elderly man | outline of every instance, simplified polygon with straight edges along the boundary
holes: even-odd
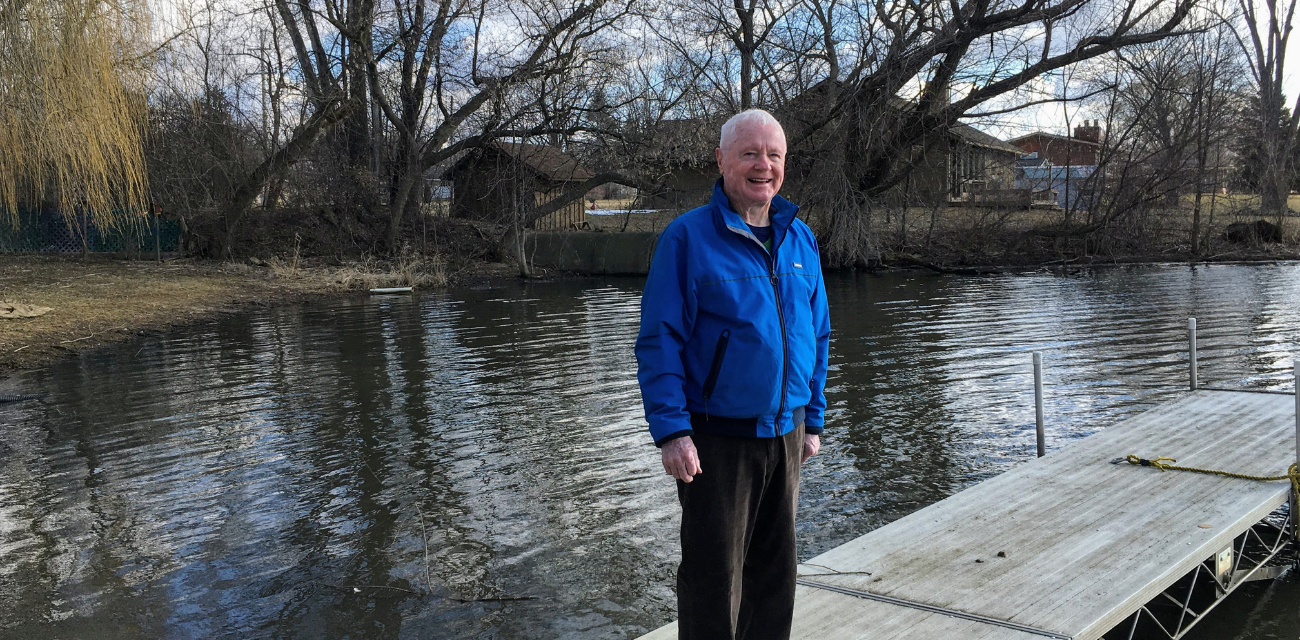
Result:
[[[716,156],[721,174],[708,204],[679,216],[661,233],[643,294],[640,331],[636,343],[639,382],[652,437],[661,450],[664,471],[675,478],[683,514],[681,529],[682,559],[678,574],[679,637],[685,640],[789,638],[797,564],[794,527],[800,467],[819,450],[825,406],[824,388],[830,327],[816,240],[808,226],[796,218],[797,207],[777,194],[783,181],[787,142],[780,124],[766,111],[748,109],[724,123]]]

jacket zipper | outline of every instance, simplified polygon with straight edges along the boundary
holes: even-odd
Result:
[[[705,409],[706,419],[709,414],[708,407],[708,402],[715,388],[726,351],[731,333],[729,329],[724,329],[721,333],[715,347],[715,350],[710,368],[703,385],[702,390],[702,395],[705,402]]]
[[[779,278],[776,271],[776,255],[779,245],[775,244],[775,234],[773,248],[769,251],[750,233],[728,226],[729,229],[754,241],[769,257],[768,263],[769,279],[773,287],[779,323],[781,331],[782,349],[782,365],[781,398],[777,415],[777,421],[784,411],[787,399],[788,353],[787,334],[779,288]],[[706,400],[706,416],[707,414],[707,398]],[[786,237],[782,234],[781,241]]]
[[[770,255],[769,266],[770,280],[773,287],[781,333],[782,347],[782,366],[781,399],[776,419],[778,421],[784,411],[787,399],[786,394],[788,370],[788,350],[786,326],[784,321],[783,310],[779,288],[779,278],[776,271],[776,254],[777,246],[774,245]]]

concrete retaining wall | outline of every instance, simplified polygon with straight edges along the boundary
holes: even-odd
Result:
[[[601,232],[578,231],[574,232],[527,232],[524,249],[534,268],[554,270],[594,275],[646,275],[648,271],[658,234],[649,232],[605,233]]]

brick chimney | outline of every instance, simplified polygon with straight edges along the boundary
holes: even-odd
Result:
[[[1090,121],[1085,119],[1084,124],[1075,127],[1074,137],[1078,140],[1095,143],[1100,143],[1101,130],[1098,119]]]

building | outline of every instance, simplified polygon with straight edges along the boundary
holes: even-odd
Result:
[[[587,180],[595,176],[575,158],[555,146],[504,142],[495,142],[468,152],[441,176],[451,182],[450,216],[486,220],[507,225],[516,220],[530,220],[532,211],[561,194],[567,186]],[[539,229],[556,229],[579,228],[585,225],[586,215],[580,198],[560,210],[535,221],[530,228]]]
[[[1008,141],[1025,152],[1025,157],[1016,166],[1016,188],[1028,189],[1034,201],[1054,201],[1058,207],[1070,209],[1087,209],[1091,203],[1092,176],[1096,174],[1101,152],[1101,140],[1102,130],[1098,120],[1085,120],[1083,124],[1075,127],[1073,136],[1064,136],[1043,132],[1034,132]]]
[[[453,186],[451,181],[435,177],[431,174],[426,176],[423,182],[423,191],[421,203],[422,214],[444,217],[450,215],[450,206],[452,199]],[[441,171],[435,175],[442,175]]]
[[[1015,188],[1028,191],[1031,203],[1053,205],[1065,209],[1081,210],[1088,209],[1091,203],[1092,185],[1091,177],[1096,171],[1096,166],[1090,165],[1056,166],[1036,153],[1031,153],[1016,163],[1015,174]]]
[[[913,145],[909,151],[912,168],[903,183],[887,196],[897,204],[907,206],[981,205],[1027,205],[1014,191],[1015,162],[1022,155],[1019,148],[966,124],[956,123],[947,127],[929,131],[922,141]],[[884,109],[866,103],[845,111],[849,122],[857,122],[856,131],[848,131],[850,139],[869,140],[874,136],[872,128],[895,126],[915,109],[915,103],[898,97],[891,97]]]
[[[933,204],[943,202],[969,204],[1000,204],[1008,198],[1007,191],[1013,188],[1016,162],[1021,154],[1018,148],[968,125],[957,124],[948,128],[938,157],[928,157],[918,165],[918,172],[911,178],[914,192],[924,201]],[[946,173],[941,182],[932,176],[927,189],[916,188],[925,182],[923,167],[932,171],[942,167]],[[935,155],[934,150],[927,150],[926,154]]]
[[[1096,166],[1099,162],[1100,150],[1101,128],[1097,120],[1085,120],[1084,124],[1076,127],[1074,135],[1070,137],[1043,132],[1035,132],[1007,141],[1026,154],[1036,153],[1038,157],[1057,167],[1076,166]]]

